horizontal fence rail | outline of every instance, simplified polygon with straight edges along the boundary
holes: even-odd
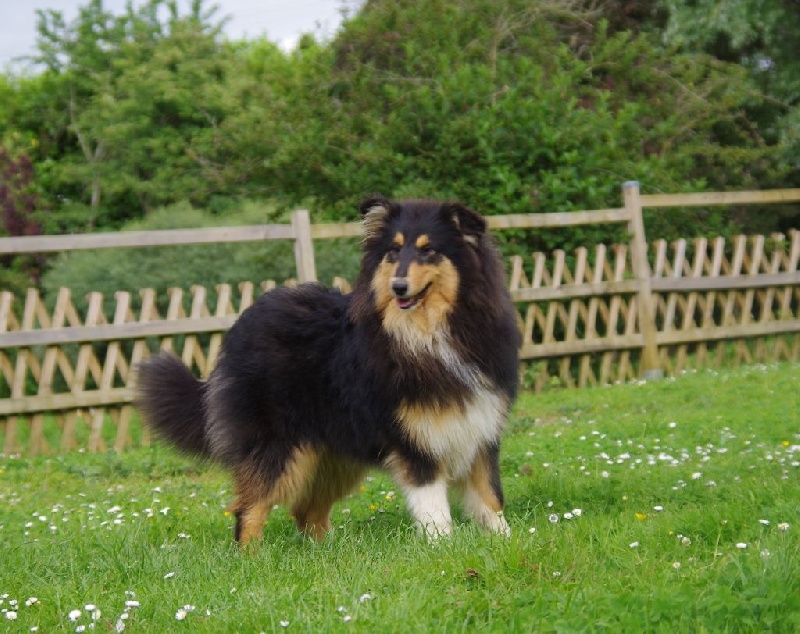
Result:
[[[640,196],[642,206],[655,208],[730,205],[753,204],[770,204],[792,202],[797,202],[800,198],[800,189],[783,189],[779,190],[732,192],[689,193],[683,194],[666,194],[644,195]]]
[[[496,230],[519,228],[549,228],[598,224],[628,223],[631,219],[629,211],[625,209],[564,212],[533,214],[518,214],[486,217],[489,229]]]
[[[75,250],[102,249],[106,248],[170,246],[227,242],[250,242],[293,239],[297,236],[292,225],[254,225],[250,226],[192,229],[183,229],[84,234],[80,235],[31,236],[8,238],[0,238],[0,253],[10,254],[55,252]]]
[[[630,231],[630,243],[512,257],[509,261],[509,288],[520,313],[522,380],[533,389],[604,384],[682,372],[691,368],[800,359],[800,234],[688,240],[646,242],[642,214],[644,208],[800,202],[800,190],[752,192],[641,195],[635,182],[623,186],[623,207],[617,209],[487,217],[490,229],[541,229],[586,224],[625,223]],[[174,351],[199,376],[206,377],[216,362],[224,333],[259,294],[277,286],[274,280],[260,284],[220,285],[213,290],[198,286],[189,290],[117,292],[112,303],[98,293],[90,293],[82,310],[65,287],[48,302],[33,288],[22,298],[0,290],[0,450],[7,455],[24,451],[33,454],[81,448],[96,451],[149,443],[149,437],[137,427],[135,440],[131,432],[137,363],[160,350]],[[237,241],[293,240],[298,278],[286,284],[316,279],[313,240],[361,236],[361,223],[311,225],[307,211],[294,212],[291,224],[70,236],[0,238],[0,254]],[[333,284],[347,293],[347,281],[337,277]]]

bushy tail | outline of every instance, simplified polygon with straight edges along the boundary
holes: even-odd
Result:
[[[170,354],[161,354],[138,365],[138,385],[136,403],[146,425],[158,435],[181,451],[206,457],[210,456],[205,431],[203,397],[204,383],[196,379],[179,358]]]

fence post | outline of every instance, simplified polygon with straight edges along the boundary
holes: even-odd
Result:
[[[644,341],[641,360],[641,373],[644,379],[651,380],[663,378],[664,373],[659,364],[656,323],[653,297],[651,291],[651,272],[647,256],[647,244],[644,228],[638,181],[626,181],[622,186],[625,209],[630,213],[629,230],[631,237],[631,253],[633,272],[639,283],[638,300],[638,317]]]
[[[306,210],[297,210],[292,212],[291,219],[295,242],[295,256],[298,282],[300,283],[317,281],[313,243],[311,233],[311,228],[309,212]]]

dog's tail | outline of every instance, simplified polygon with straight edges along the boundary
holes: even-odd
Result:
[[[136,404],[147,426],[156,434],[181,451],[205,457],[210,456],[205,429],[205,414],[203,402],[204,383],[196,379],[179,358],[170,354],[160,354],[138,365],[138,383]]]

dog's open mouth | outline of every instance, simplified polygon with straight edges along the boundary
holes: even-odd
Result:
[[[410,310],[416,307],[420,301],[424,298],[430,288],[431,284],[430,283],[425,286],[421,292],[413,296],[407,297],[396,297],[397,306],[404,311]]]

